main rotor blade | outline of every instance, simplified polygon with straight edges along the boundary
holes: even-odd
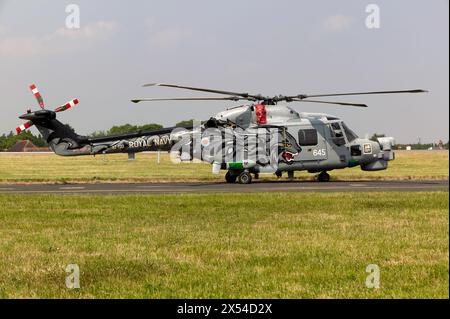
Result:
[[[194,91],[206,92],[209,93],[222,94],[226,95],[237,96],[247,99],[248,98],[255,99],[259,99],[262,97],[259,95],[251,95],[247,93],[243,93],[228,91],[219,90],[203,88],[190,87],[186,86],[181,86],[172,84],[158,83],[152,83],[148,84],[144,84],[143,87],[156,87],[154,86],[166,87],[182,89]]]
[[[384,94],[388,94],[409,93],[427,93],[428,91],[420,89],[416,89],[412,90],[406,90],[386,91],[381,91],[363,92],[343,93],[323,94],[307,95],[303,95],[295,96],[300,99],[304,99],[313,97],[323,97],[340,96],[361,95],[367,95]]]
[[[170,98],[146,98],[136,99],[130,100],[134,103],[144,102],[163,101],[238,101],[242,98],[234,96],[230,96],[232,97],[222,97],[224,98],[216,97],[190,97]]]
[[[310,100],[299,99],[294,99],[291,101],[302,102],[320,103],[327,104],[331,104],[348,106],[363,107],[368,107],[366,104],[354,103],[337,102],[331,101]]]

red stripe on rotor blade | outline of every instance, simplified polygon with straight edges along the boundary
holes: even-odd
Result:
[[[73,99],[75,100],[70,101],[64,105],[59,107],[55,109],[55,112],[61,112],[71,108],[73,106],[78,104],[79,103],[78,99]]]
[[[33,125],[33,123],[29,121],[18,127],[16,129],[17,134],[19,134],[27,129]]]
[[[39,91],[36,86],[34,84],[30,86],[30,88],[32,92],[36,98],[38,102],[40,107],[43,109],[44,109],[44,102],[42,97]],[[33,92],[34,91],[36,92]]]

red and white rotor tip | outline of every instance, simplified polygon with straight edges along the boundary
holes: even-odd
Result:
[[[54,110],[56,112],[61,112],[71,108],[79,103],[78,99],[74,99],[59,107]]]
[[[39,105],[43,110],[45,106],[43,99],[38,89],[35,84],[31,84],[33,85],[30,85],[30,89],[37,100],[39,104]]]
[[[27,122],[20,126],[16,128],[17,135],[21,133],[32,126],[34,124],[30,121]]]

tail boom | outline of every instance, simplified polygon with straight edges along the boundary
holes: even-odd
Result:
[[[173,128],[141,132],[115,136],[110,136],[99,138],[89,138],[76,134],[71,128],[55,119],[47,121],[34,122],[34,124],[47,141],[50,147],[57,155],[64,156],[75,156],[120,153],[134,153],[148,151],[156,151],[158,150],[169,151],[173,144],[171,140],[171,133]]]

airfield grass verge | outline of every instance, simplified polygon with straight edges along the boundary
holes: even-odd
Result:
[[[157,155],[153,153],[137,154],[135,161],[128,161],[126,153],[106,156],[62,157],[52,154],[13,154],[1,153],[0,158],[0,183],[36,183],[40,182],[55,183],[136,182],[182,182],[205,181],[224,181],[224,172],[218,175],[212,175],[210,165],[203,163],[187,163],[175,164],[171,162],[168,153],[161,153],[161,163],[157,163]],[[389,163],[389,167],[386,171],[372,172],[364,172],[358,167],[330,171],[333,180],[400,180],[417,179],[421,180],[436,179],[448,179],[449,173],[449,151],[401,151],[396,153],[397,159]],[[296,172],[296,179],[301,180],[308,180],[313,179],[315,175],[305,172]],[[274,179],[274,175],[261,175],[263,179]]]
[[[449,203],[448,192],[426,193],[310,193],[145,195],[102,196],[0,195],[0,297],[5,298],[284,298],[449,298]],[[70,290],[65,287],[65,267],[71,263],[79,264],[81,289]],[[381,268],[380,289],[368,289],[365,284],[368,264],[376,264]]]

